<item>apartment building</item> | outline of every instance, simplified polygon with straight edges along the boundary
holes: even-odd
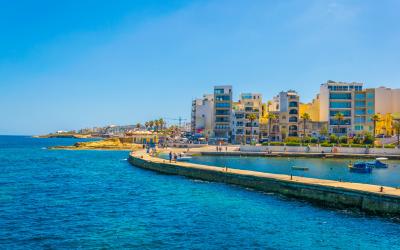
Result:
[[[355,108],[354,110],[356,95],[357,92],[360,96],[363,91],[363,83],[351,83],[328,81],[328,82],[320,86],[320,121],[328,121],[328,128],[329,132],[340,136],[345,135],[349,135],[355,132],[353,128],[355,121]],[[338,113],[343,114],[344,118],[343,120],[339,121],[334,117]],[[365,105],[360,107],[360,109],[364,108],[365,110]]]
[[[232,124],[232,138],[234,142],[239,143],[249,143],[253,141],[259,142],[260,134],[260,121],[262,109],[262,95],[258,93],[242,93],[238,102],[234,103],[233,107]]]
[[[203,137],[207,139],[211,137],[213,130],[214,96],[213,94],[206,94],[200,99],[196,99],[192,101],[191,120],[191,124],[190,126],[191,130],[191,134],[196,137]]]
[[[214,101],[213,124],[213,137],[218,140],[230,141],[231,133],[232,133],[231,129],[232,115],[232,86],[228,85],[222,86],[214,86]]]

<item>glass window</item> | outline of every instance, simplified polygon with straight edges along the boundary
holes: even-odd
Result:
[[[330,108],[351,108],[351,102],[330,102]]]

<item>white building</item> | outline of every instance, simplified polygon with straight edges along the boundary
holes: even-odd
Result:
[[[192,104],[191,123],[191,133],[195,136],[208,138],[211,136],[213,129],[214,105],[214,94],[207,94],[209,95],[204,95],[202,99],[197,99],[193,100]]]

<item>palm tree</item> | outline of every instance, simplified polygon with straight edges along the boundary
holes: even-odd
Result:
[[[163,118],[161,118],[158,120],[159,122],[161,132],[164,128],[164,126],[165,122]]]
[[[150,125],[151,124],[147,121],[146,120],[145,125],[146,130],[148,130],[148,129]]]
[[[142,125],[139,123],[137,123],[136,126],[137,129],[140,129]]]
[[[393,118],[392,126],[395,131],[396,131],[397,137],[397,145],[400,146],[400,118]]]
[[[158,132],[160,125],[159,120],[154,120],[154,122],[153,120],[156,132]]]
[[[309,114],[308,113],[304,113],[301,117],[302,120],[303,118],[303,127],[304,125],[303,132],[303,138],[306,137],[306,123],[311,120],[311,118]]]
[[[374,114],[371,118],[371,119],[373,122],[373,136],[375,139],[376,135],[376,125],[379,120],[380,122],[380,116],[378,114]]]
[[[149,126],[151,130],[152,130],[155,124],[154,125],[154,121],[149,121],[148,124],[149,122]]]
[[[279,117],[274,113],[268,113],[267,117],[268,119],[268,133],[269,141],[271,141],[271,129],[272,121],[274,121]]]
[[[257,118],[258,117],[254,114],[249,114],[248,116],[247,114],[247,118],[250,122],[251,134],[251,140],[252,142],[254,138],[253,137],[253,123]]]
[[[335,114],[335,118],[337,121],[337,125],[338,143],[339,145],[339,139],[340,127],[341,123],[344,119],[344,117],[343,113],[339,112]]]

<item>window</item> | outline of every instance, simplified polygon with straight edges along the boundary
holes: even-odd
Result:
[[[218,108],[229,108],[230,107],[230,103],[217,103],[214,105]]]
[[[352,98],[351,93],[330,93],[330,99],[345,99],[350,100]]]
[[[330,112],[330,116],[333,117],[338,113],[342,113],[345,117],[350,117],[351,115],[351,111],[349,110],[337,111],[339,110],[331,110]]]
[[[356,115],[365,115],[366,113],[365,109],[356,109],[355,112]]]
[[[230,96],[226,95],[222,95],[224,96],[216,96],[215,99],[217,101],[229,101],[230,100]]]
[[[224,89],[215,89],[214,92],[216,94],[224,94]]]
[[[289,105],[289,107],[298,107],[298,103],[296,102],[290,102]]]
[[[330,108],[351,108],[351,102],[330,102]]]
[[[298,121],[297,117],[290,117],[289,120],[289,122],[297,122]]]
[[[364,93],[358,93],[355,95],[355,99],[358,100],[364,100],[366,96]]]
[[[374,99],[374,93],[369,92],[368,94],[367,92],[367,98],[370,99]]]
[[[365,107],[365,102],[363,101],[356,101],[355,106],[358,107]]]
[[[291,109],[289,112],[289,114],[298,114],[298,111],[295,109]]]

